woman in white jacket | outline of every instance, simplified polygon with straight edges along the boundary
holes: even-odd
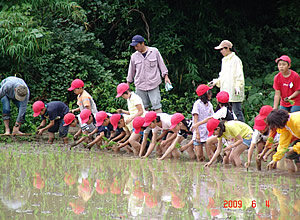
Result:
[[[220,88],[220,91],[225,91],[229,93],[229,101],[232,105],[233,110],[239,121],[244,122],[244,116],[242,110],[242,103],[244,99],[244,85],[245,87],[243,68],[242,62],[233,50],[233,44],[227,40],[223,40],[219,46],[215,47],[215,49],[221,51],[219,52],[223,55],[221,71],[219,74],[219,78],[213,79],[210,83],[211,86],[216,86]]]

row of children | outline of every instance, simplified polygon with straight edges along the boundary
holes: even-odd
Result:
[[[225,163],[231,163],[236,166],[242,166],[240,155],[250,147],[248,154],[248,162],[244,165],[249,168],[254,147],[257,146],[258,155],[257,159],[258,169],[260,169],[260,161],[265,160],[274,150],[280,138],[278,149],[268,167],[273,168],[276,162],[283,157],[293,136],[296,141],[291,147],[288,158],[299,162],[300,144],[299,140],[300,112],[290,114],[285,110],[275,110],[270,106],[263,106],[255,120],[254,131],[245,123],[234,120],[236,118],[229,103],[229,94],[223,90],[217,94],[218,107],[214,114],[210,101],[212,97],[211,88],[206,85],[199,85],[196,91],[199,98],[194,104],[192,112],[193,120],[188,120],[180,112],[172,115],[150,111],[146,113],[141,98],[129,89],[128,83],[120,83],[117,88],[117,96],[126,99],[128,104],[128,111],[119,108],[116,114],[110,114],[103,111],[96,112],[96,106],[91,97],[84,89],[84,83],[76,78],[69,89],[78,95],[78,102],[79,108],[70,111],[64,103],[57,101],[44,104],[40,101],[35,102],[33,106],[34,116],[42,115],[41,127],[45,126],[46,118],[49,118],[50,122],[46,127],[37,129],[39,134],[48,129],[49,133],[49,143],[53,142],[55,132],[59,131],[61,136],[67,144],[68,127],[79,124],[81,128],[74,136],[78,138],[81,132],[85,135],[70,145],[73,147],[84,141],[88,141],[87,148],[91,148],[95,143],[100,145],[104,137],[119,143],[112,149],[118,151],[124,146],[128,152],[132,151],[135,156],[148,157],[156,147],[156,153],[160,160],[169,157],[180,158],[180,152],[187,150],[191,159],[197,158],[198,162],[204,160],[203,148],[204,145],[210,161],[204,165],[209,167],[217,158]],[[184,146],[179,145],[189,135],[193,135],[192,140]],[[147,147],[147,139],[152,132],[151,144]],[[78,117],[70,112],[81,111]],[[223,149],[224,157],[219,157]],[[96,139],[92,138],[96,132]],[[281,133],[280,137],[276,133]]]

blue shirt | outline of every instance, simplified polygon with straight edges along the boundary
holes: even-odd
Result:
[[[50,118],[49,119],[50,121],[54,120],[63,119],[65,115],[69,112],[69,107],[64,103],[60,101],[52,101],[54,102],[50,102],[45,105],[47,110],[45,114],[43,116],[42,114],[42,119]]]

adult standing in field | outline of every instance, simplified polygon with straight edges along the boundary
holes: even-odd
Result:
[[[30,94],[28,87],[24,81],[24,80],[17,77],[7,77],[1,82],[0,87],[0,97],[2,104],[2,109],[3,119],[5,127],[5,134],[10,134],[9,122],[10,118],[10,99],[17,106],[19,111],[18,114],[15,125],[14,125],[12,135],[19,134],[23,134],[20,130],[21,124],[25,122],[25,116]]]
[[[233,111],[237,117],[238,120],[244,122],[244,116],[242,110],[242,103],[244,99],[244,85],[245,87],[243,68],[242,62],[239,58],[234,51],[233,44],[227,40],[223,40],[219,46],[215,47],[215,49],[220,51],[223,56],[222,61],[221,71],[218,78],[214,79],[210,82],[210,86],[216,86],[220,88],[220,91],[225,91],[229,93],[229,102],[231,103]]]
[[[127,79],[127,84],[134,82],[136,89],[136,94],[140,96],[142,99],[145,109],[148,109],[151,102],[152,110],[158,112],[162,112],[161,97],[159,87],[161,81],[160,72],[166,83],[171,84],[170,80],[168,76],[168,71],[165,65],[162,57],[160,53],[157,48],[153,47],[146,46],[143,37],[139,35],[135,35],[132,39],[130,46],[132,46],[135,48],[136,52],[131,55]]]

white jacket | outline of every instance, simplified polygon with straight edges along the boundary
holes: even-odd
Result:
[[[243,102],[244,98],[244,85],[245,87],[243,68],[242,62],[238,56],[233,52],[232,53],[226,56],[222,59],[222,63],[221,72],[219,73],[219,77],[216,81],[216,86],[220,87],[220,91],[225,91],[229,93],[229,102]],[[241,90],[239,95],[235,95],[235,90],[237,89]]]

